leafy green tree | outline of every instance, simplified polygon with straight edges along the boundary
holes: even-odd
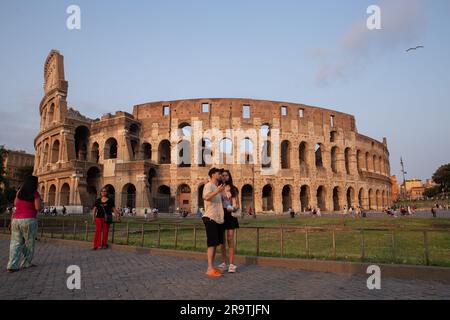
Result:
[[[447,192],[450,191],[450,162],[449,164],[443,165],[437,169],[432,178],[433,178],[434,182],[440,185],[441,191]]]
[[[433,186],[435,187],[428,188],[425,190],[424,195],[425,196],[429,198],[433,198],[437,196],[441,191],[441,187],[439,186]]]

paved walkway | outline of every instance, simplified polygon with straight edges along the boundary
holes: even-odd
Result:
[[[381,290],[373,291],[367,289],[366,284],[367,277],[304,271],[260,266],[241,266],[236,274],[226,274],[217,280],[204,277],[205,265],[203,261],[162,256],[153,256],[146,254],[117,252],[109,250],[93,251],[76,246],[63,245],[46,242],[37,242],[35,261],[37,267],[10,274],[5,272],[9,248],[9,241],[0,239],[0,262],[2,266],[0,272],[0,299],[182,299],[223,299],[227,300],[240,299],[248,300],[285,299],[450,299],[450,284],[431,282],[382,278]],[[66,286],[67,275],[66,268],[70,265],[78,265],[81,269],[81,290],[70,291]]]

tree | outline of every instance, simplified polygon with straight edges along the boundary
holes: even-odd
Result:
[[[441,191],[441,187],[439,186],[432,186],[434,187],[427,188],[424,193],[424,197],[425,196],[428,198],[433,198],[437,196]]]
[[[33,166],[22,166],[24,167],[19,167],[16,171],[17,177],[21,184],[22,183],[23,183],[27,177],[32,175],[34,170]]]
[[[440,185],[441,189],[441,191],[445,192],[450,190],[450,162],[449,164],[443,165],[437,169],[437,170],[433,175],[432,179],[433,177],[434,182],[435,182]]]

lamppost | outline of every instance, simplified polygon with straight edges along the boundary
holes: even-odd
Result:
[[[402,157],[400,162],[401,166],[401,170],[403,177],[403,181],[402,196],[402,200],[405,200],[406,198],[406,183],[405,176],[407,173],[404,168],[404,163]]]

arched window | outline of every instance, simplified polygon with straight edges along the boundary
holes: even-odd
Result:
[[[151,160],[152,156],[152,147],[150,143],[145,143],[142,145],[143,159],[146,160]]]
[[[268,124],[263,124],[260,128],[261,151],[261,163],[263,168],[270,168],[271,166],[271,145],[270,136],[271,134],[270,129],[270,125]]]
[[[162,164],[170,164],[171,162],[171,152],[170,147],[171,149],[170,143],[168,140],[164,140],[162,141],[161,141],[158,148],[159,158],[159,163]]]
[[[339,151],[338,147],[334,146],[331,150],[331,168],[333,173],[338,173],[338,164],[337,159]]]
[[[323,168],[323,161],[322,146],[321,144],[317,144],[315,148],[315,160],[316,168]]]
[[[228,138],[225,138],[220,141],[219,145],[220,163],[225,164],[232,164],[233,162],[232,154],[233,152],[233,147],[232,140]]]
[[[263,211],[272,211],[274,210],[273,203],[273,192],[272,187],[271,185],[267,185],[263,187],[262,194],[262,205]]]
[[[281,143],[281,168],[284,169],[289,169],[290,167],[290,145],[289,141],[285,140]]]
[[[90,133],[88,128],[85,126],[80,126],[76,128],[75,133],[75,152],[76,158],[77,160],[86,161],[87,159],[87,147],[89,140]]]
[[[301,142],[299,146],[299,162],[301,169],[302,167],[306,168],[307,166],[307,160],[308,162],[307,155],[307,143],[305,142]]]
[[[92,145],[91,152],[91,161],[97,163],[99,162],[99,146],[97,142],[96,142]]]
[[[208,139],[201,139],[199,143],[198,165],[201,167],[212,164],[212,144],[210,140]]]
[[[345,164],[346,172],[347,174],[351,174],[350,165],[351,150],[350,148],[346,148],[345,151]]]
[[[117,140],[114,138],[110,138],[105,142],[104,155],[104,159],[116,159],[118,154],[118,147]]]
[[[253,154],[253,142],[248,138],[246,138],[241,141],[240,145],[241,163],[248,164],[254,163]]]
[[[58,162],[59,158],[60,143],[59,140],[55,140],[52,147],[52,152],[51,156],[52,158],[51,162],[54,163]]]
[[[61,188],[60,195],[60,205],[68,206],[70,202],[70,188],[69,184],[66,183],[65,182]]]

